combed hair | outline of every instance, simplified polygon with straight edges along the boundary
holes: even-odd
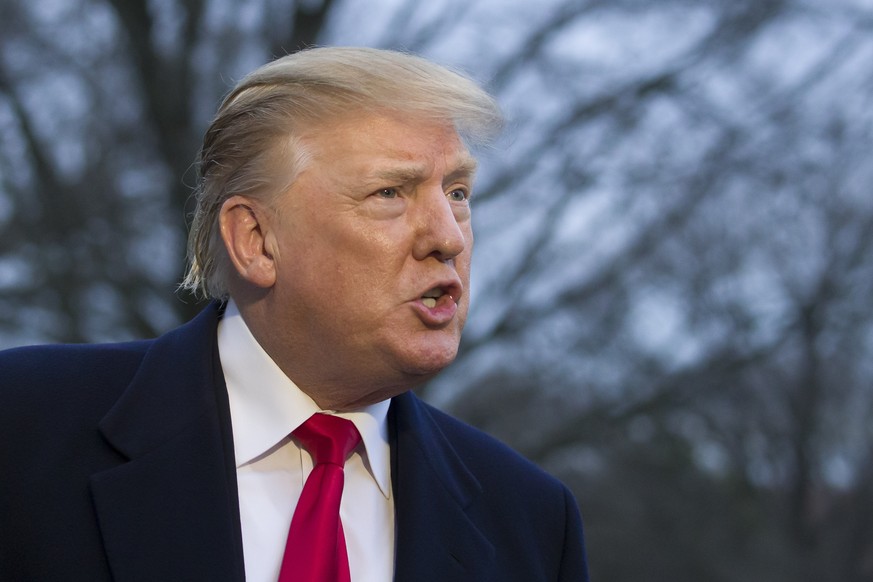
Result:
[[[288,189],[306,162],[307,154],[298,137],[305,129],[351,111],[411,114],[419,118],[451,123],[468,147],[485,145],[496,136],[502,125],[502,117],[496,102],[474,82],[464,75],[408,53],[369,48],[326,47],[309,49],[277,59],[246,76],[224,99],[206,133],[197,161],[196,205],[188,241],[188,269],[181,286],[200,297],[227,298],[230,263],[219,230],[219,214],[224,201],[235,195],[258,197],[268,202]]]

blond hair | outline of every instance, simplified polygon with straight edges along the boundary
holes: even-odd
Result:
[[[277,59],[246,76],[225,98],[206,133],[197,161],[198,178],[195,193],[196,205],[188,241],[188,269],[181,286],[199,296],[222,299],[227,296],[230,264],[219,231],[218,218],[223,203],[232,196],[241,194],[270,200],[290,186],[308,157],[297,138],[304,128],[344,113],[374,111],[415,115],[420,118],[452,123],[461,138],[470,146],[483,145],[495,136],[502,124],[502,117],[494,100],[475,83],[465,76],[411,54],[379,49],[342,47],[326,47],[306,50]]]

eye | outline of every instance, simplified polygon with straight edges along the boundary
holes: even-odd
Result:
[[[457,202],[464,202],[468,200],[469,196],[467,191],[463,189],[457,189],[450,191],[447,195],[450,201]]]
[[[394,188],[384,188],[378,191],[374,194],[379,197],[389,199],[396,198],[399,192]]]

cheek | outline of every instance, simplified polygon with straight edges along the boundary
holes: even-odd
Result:
[[[470,256],[472,253],[474,245],[474,235],[472,229],[472,225],[469,220],[462,224],[461,228],[463,235],[465,239],[465,249],[464,254]]]
[[[467,228],[464,235],[466,241],[464,250],[455,260],[455,265],[459,274],[464,280],[465,284],[469,280],[471,263],[472,262],[473,244],[474,242],[472,233]]]
[[[405,265],[406,255],[402,250],[402,238],[380,228],[340,228],[326,225],[322,231],[313,235],[319,242],[312,245],[312,252],[306,259],[306,269],[318,274],[327,295],[338,301],[345,301],[352,296],[363,310],[393,290],[398,283]],[[305,272],[299,275],[306,276]]]

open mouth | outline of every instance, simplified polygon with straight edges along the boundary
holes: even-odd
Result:
[[[452,293],[446,288],[438,286],[431,289],[422,295],[421,301],[424,306],[431,309],[436,307],[441,298],[447,297],[456,303],[456,300]]]

